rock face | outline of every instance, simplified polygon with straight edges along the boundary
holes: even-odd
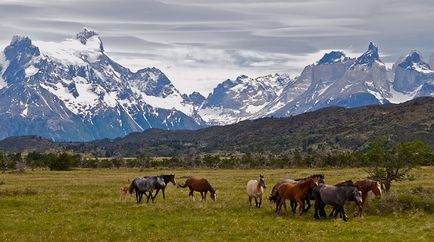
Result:
[[[434,95],[434,71],[431,69],[429,64],[423,61],[421,56],[417,51],[412,51],[407,55],[401,58],[395,63],[393,67],[394,71],[394,77],[393,88],[397,91],[406,94],[408,97],[413,98],[419,96],[430,96]]]
[[[16,36],[0,55],[0,126],[0,138],[21,135],[39,135],[56,140],[71,140],[82,141],[95,139],[120,137],[132,132],[142,131],[148,128],[175,129],[197,129],[207,125],[195,113],[193,104],[188,102],[164,74],[158,68],[146,68],[133,72],[115,62],[105,54],[102,42],[97,33],[84,28],[74,39],[68,39],[60,43],[44,42],[38,41],[32,42],[29,38]]]

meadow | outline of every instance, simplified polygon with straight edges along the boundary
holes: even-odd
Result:
[[[293,216],[275,215],[273,205],[266,200],[262,208],[249,208],[245,187],[248,180],[257,178],[260,173],[264,175],[267,183],[265,199],[267,199],[273,185],[283,178],[304,177],[314,173],[325,173],[327,183],[331,184],[349,179],[357,180],[366,178],[366,172],[360,168],[286,169],[186,169],[168,170],[150,169],[140,172],[136,169],[77,169],[70,171],[27,170],[24,174],[0,174],[0,241],[182,241],[378,241],[434,241],[434,167],[424,167],[413,170],[414,178],[410,180],[394,183],[389,194],[377,201],[371,193],[363,218],[350,218],[347,223],[341,219],[313,220],[313,208],[301,217]],[[134,197],[128,195],[126,201],[120,200],[120,188],[128,184],[128,180],[137,176],[167,174],[176,173],[178,183],[183,183],[187,176],[206,177],[217,191],[217,201],[201,201],[199,193],[195,194],[196,200],[192,201],[188,196],[188,188],[182,189],[169,184],[166,190],[166,201],[159,195],[154,203],[144,203],[137,205]],[[349,203],[346,207],[350,216],[354,210],[354,205]]]

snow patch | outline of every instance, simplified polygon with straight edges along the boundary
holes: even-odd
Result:
[[[412,69],[418,72],[426,74],[434,74],[434,71],[427,68],[427,67],[420,65],[417,63],[413,63],[412,65]]]
[[[420,86],[412,92],[407,93],[396,91],[392,86],[390,90],[391,97],[389,98],[388,99],[389,102],[397,104],[397,103],[401,103],[414,99],[417,94],[421,89],[423,85]]]
[[[0,68],[1,66],[0,75],[0,89],[7,86],[7,84],[5,80],[2,78],[3,74],[7,68],[7,67],[9,64],[4,55],[3,52],[0,52]]]
[[[97,36],[92,36],[94,37],[89,38],[86,44],[82,44],[79,40],[75,39],[67,39],[59,43],[53,42],[38,41],[34,41],[35,45],[39,48],[41,53],[45,56],[51,59],[64,65],[75,65],[84,66],[87,64],[85,60],[92,63],[97,61],[102,54],[99,47],[101,42]]]
[[[32,76],[36,74],[37,72],[38,74],[39,69],[32,65],[31,65],[25,69],[25,77],[27,78]]]

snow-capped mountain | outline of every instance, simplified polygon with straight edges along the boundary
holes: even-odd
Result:
[[[366,52],[356,58],[347,57],[342,51],[334,51],[327,53],[318,61],[304,68],[300,76],[286,82],[280,92],[276,91],[278,95],[270,101],[261,102],[262,106],[254,106],[253,112],[248,113],[240,111],[240,106],[235,106],[230,112],[238,114],[236,121],[271,116],[283,117],[298,114],[331,106],[354,107],[392,102],[403,102],[418,96],[434,96],[432,77],[432,71],[428,64],[424,63],[419,56],[411,53],[399,61],[392,70],[386,68],[385,64],[381,61],[378,48],[374,43],[370,43]],[[225,100],[214,98],[213,105],[217,107],[223,105],[229,106],[233,103],[237,103],[237,99],[233,101],[234,97],[239,97],[239,90],[246,89],[228,88],[235,85],[233,81],[225,81],[214,90],[213,95],[221,90],[231,89],[231,95],[225,95]],[[234,119],[226,119],[223,111],[215,115],[213,122],[223,124],[227,123],[226,120],[234,121]],[[250,102],[245,100],[243,110],[249,110]]]
[[[392,89],[396,99],[391,100],[395,102],[399,102],[406,101],[418,96],[427,96],[434,95],[434,71],[431,69],[429,64],[423,61],[421,55],[415,51],[411,51],[409,54],[399,59],[393,66],[394,78]]]
[[[413,51],[398,60],[390,71],[381,60],[377,45],[370,43],[367,51],[357,58],[348,57],[341,51],[334,51],[327,53],[318,61],[305,67],[299,77],[291,78],[286,74],[276,74],[253,78],[242,75],[233,80],[229,79],[217,85],[206,98],[197,92],[182,94],[158,68],[145,68],[134,72],[117,63],[106,54],[102,41],[97,33],[86,28],[73,38],[57,43],[53,42],[33,41],[27,37],[14,36],[11,42],[0,55],[0,138],[22,135],[38,135],[57,140],[80,141],[119,137],[149,128],[174,129],[196,129],[210,125],[222,125],[231,124],[242,120],[273,116],[283,117],[302,113],[330,106],[354,107],[391,102],[398,103],[420,96],[434,96],[434,53],[430,60],[431,66],[423,61],[419,53]]]
[[[229,79],[218,85],[209,95],[200,107],[199,112],[201,116],[208,124],[213,125],[231,124],[248,118],[256,113],[269,103],[279,96],[283,92],[283,87],[292,81],[287,74],[273,74],[275,75],[270,75],[253,78],[243,75],[238,77],[234,80]]]
[[[0,123],[2,127],[0,131],[0,138],[15,135],[37,134],[57,140],[91,140],[101,138],[110,138],[122,136],[135,131],[141,131],[148,128],[177,129],[195,129],[206,126],[204,122],[196,113],[194,104],[190,102],[175,88],[167,77],[158,68],[146,68],[133,72],[115,62],[106,54],[101,40],[97,33],[86,28],[73,38],[65,40],[59,43],[38,41],[33,42],[27,37],[14,36],[11,42],[0,55]]]

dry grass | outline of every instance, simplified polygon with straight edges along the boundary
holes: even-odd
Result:
[[[24,174],[1,174],[0,180],[5,182],[0,188],[0,241],[155,241],[159,240],[182,241],[229,241],[233,240],[276,241],[434,241],[434,220],[432,214],[432,203],[427,202],[429,209],[420,209],[419,199],[432,199],[432,190],[434,186],[434,167],[425,167],[416,171],[417,175],[415,180],[396,183],[391,189],[396,198],[407,193],[412,194],[411,199],[403,198],[396,200],[387,197],[382,201],[369,200],[365,218],[351,218],[349,222],[339,220],[314,221],[312,209],[302,217],[274,215],[272,205],[266,200],[262,209],[249,208],[245,187],[248,180],[257,178],[260,173],[264,174],[267,184],[266,195],[268,196],[271,186],[282,178],[293,177],[301,177],[320,172],[325,173],[327,182],[331,184],[348,179],[358,180],[367,176],[363,169],[328,169],[218,170],[156,170],[152,169],[141,172],[135,169],[83,169],[64,172],[52,172],[44,170],[28,171]],[[136,205],[133,197],[129,196],[126,202],[120,201],[120,188],[127,184],[128,180],[140,175],[155,175],[164,173],[176,173],[179,183],[184,181],[180,178],[192,175],[207,178],[217,190],[217,201],[199,201],[199,193],[195,202],[188,199],[188,190],[174,187],[170,184],[166,191],[166,201],[160,195],[155,203]],[[415,205],[387,211],[383,209],[389,202],[395,208],[409,204]],[[349,204],[348,213],[352,213],[353,205]]]

